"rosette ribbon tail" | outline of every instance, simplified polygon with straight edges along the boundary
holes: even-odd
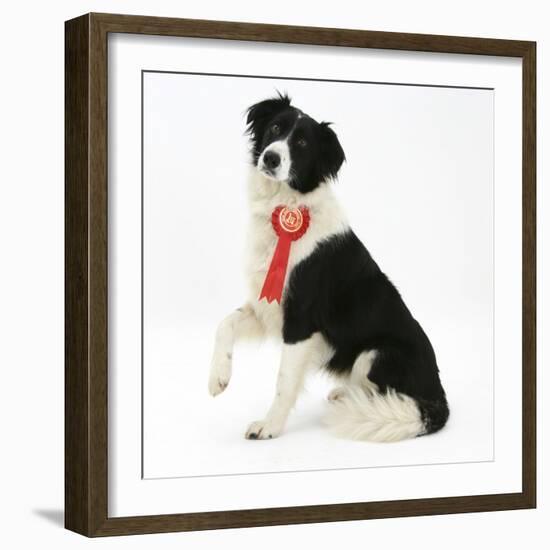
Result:
[[[289,235],[282,233],[279,237],[265,281],[259,297],[259,301],[266,297],[268,304],[275,300],[280,304],[281,301],[289,258],[291,244],[292,240]]]
[[[281,205],[273,210],[271,218],[272,227],[278,237],[277,244],[259,297],[259,301],[266,297],[268,304],[276,300],[280,305],[289,261],[290,250],[292,242],[301,238],[307,230],[310,220],[308,207],[301,206],[297,208],[291,208]]]

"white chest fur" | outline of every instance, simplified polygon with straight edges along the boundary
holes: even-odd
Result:
[[[246,273],[248,281],[249,301],[268,333],[274,336],[280,336],[282,329],[282,308],[277,302],[267,303],[266,299],[258,300],[278,239],[271,224],[271,216],[274,209],[281,204],[293,208],[304,206],[309,209],[310,223],[307,231],[299,240],[292,243],[285,283],[285,288],[293,268],[312,253],[320,242],[336,234],[346,231],[349,227],[346,219],[328,183],[322,184],[315,190],[307,194],[302,194],[292,189],[287,184],[268,179],[252,167],[249,179],[249,201],[251,217],[248,233]]]

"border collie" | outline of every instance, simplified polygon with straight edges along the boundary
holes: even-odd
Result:
[[[440,431],[448,419],[449,410],[432,345],[419,323],[415,320],[396,289],[349,226],[330,186],[345,159],[345,154],[330,123],[318,122],[291,104],[289,96],[280,94],[275,98],[264,100],[250,107],[247,113],[247,131],[251,140],[253,161],[249,181],[250,224],[247,269],[249,292],[248,301],[222,321],[217,331],[208,389],[213,397],[224,391],[231,378],[233,346],[236,340],[273,336],[281,338],[283,343],[275,397],[264,419],[251,423],[244,436],[249,439],[270,439],[280,435],[302,387],[305,375],[309,370],[323,368],[340,379],[340,385],[330,392],[326,424],[339,436],[353,439],[390,442]],[[304,234],[291,243],[286,272],[281,278],[282,292],[280,300],[260,299],[279,238],[272,224],[274,212],[280,206],[308,212],[309,224]]]

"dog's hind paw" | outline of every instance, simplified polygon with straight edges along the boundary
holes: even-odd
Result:
[[[345,387],[336,387],[330,391],[327,397],[328,401],[331,402],[335,402],[343,398],[347,393],[347,391]]]

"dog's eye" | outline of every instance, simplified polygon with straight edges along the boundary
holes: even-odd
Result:
[[[302,138],[297,141],[298,146],[305,148],[307,145],[307,141],[303,138]]]
[[[275,135],[281,134],[280,133],[280,126],[277,124],[273,124],[271,128],[271,132]]]

